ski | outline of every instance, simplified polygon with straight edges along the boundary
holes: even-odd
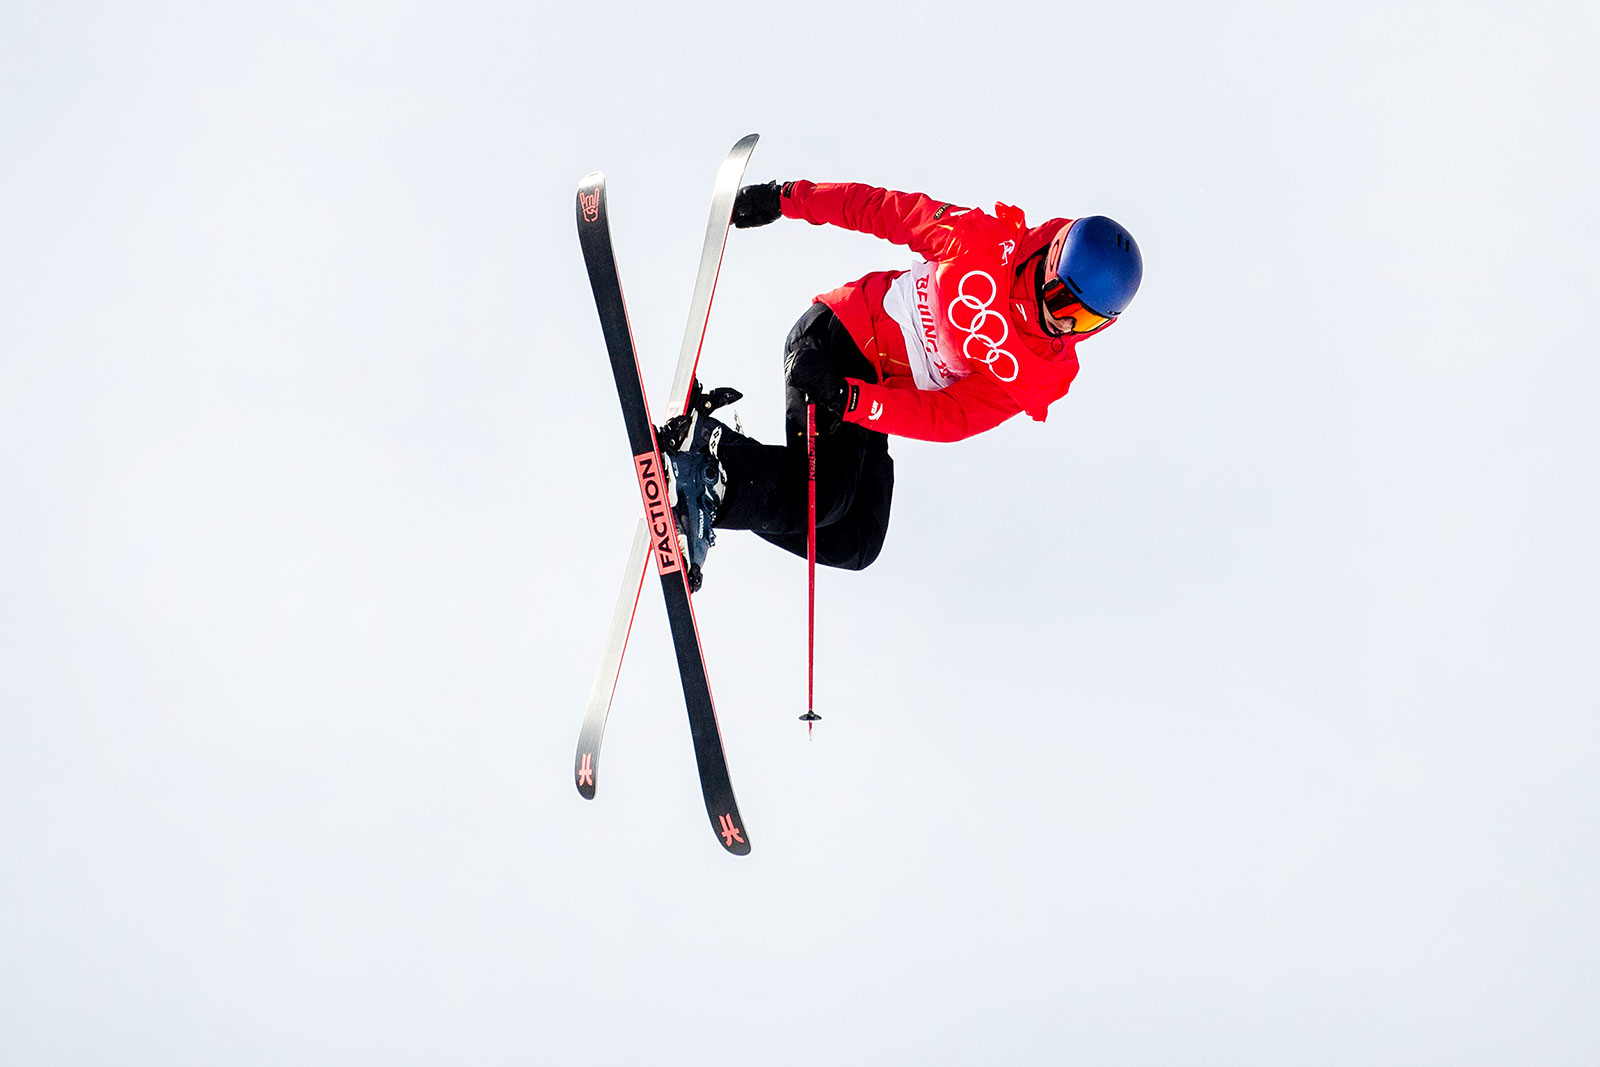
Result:
[[[750,844],[734,797],[690,596],[687,561],[683,558],[668,500],[666,478],[646,397],[609,232],[604,176],[596,171],[585,177],[577,189],[576,214],[580,241],[617,390],[649,530],[647,554],[655,559],[674,644],[706,810],[724,848],[735,855],[749,854]],[[587,776],[592,787],[594,769],[592,759]],[[580,791],[585,778],[580,752]]]
[[[729,152],[716,174],[710,211],[688,317],[667,408],[669,416],[686,412],[725,249],[734,202],[750,157],[759,138],[752,133],[740,139]],[[574,761],[574,780],[579,793],[588,800],[595,798],[600,752],[604,732],[648,564],[649,536],[645,519],[639,519],[604,648],[588,700]]]

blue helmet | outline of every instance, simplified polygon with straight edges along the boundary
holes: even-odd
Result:
[[[1142,279],[1142,257],[1137,244],[1125,228],[1110,218],[1096,215],[1080,218],[1071,223],[1052,243],[1046,263],[1047,283],[1057,278],[1089,310],[1108,318],[1119,316],[1133,299]]]

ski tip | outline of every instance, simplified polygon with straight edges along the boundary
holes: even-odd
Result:
[[[580,235],[588,228],[604,229],[605,187],[603,175],[596,171],[587,176],[578,186],[576,197],[577,217]]]

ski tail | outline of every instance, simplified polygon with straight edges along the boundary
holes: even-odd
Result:
[[[619,675],[621,662],[631,630],[647,567],[649,537],[646,523],[641,519],[637,525],[599,668],[592,686],[576,752],[574,771],[576,788],[584,798],[592,800],[595,796],[603,731]]]

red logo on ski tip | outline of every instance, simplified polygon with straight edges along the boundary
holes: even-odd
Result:
[[[670,509],[667,490],[662,475],[660,458],[653,450],[635,456],[636,470],[648,525],[650,530],[658,572],[663,575],[681,571],[681,561],[677,536]]]
[[[579,192],[579,199],[585,221],[590,222],[597,221],[599,214],[599,193],[597,191],[588,193]]]
[[[578,785],[594,786],[594,780],[591,753],[585,752],[582,756],[581,764],[578,774]]]
[[[720,832],[724,839],[725,845],[730,846],[736,842],[743,844],[744,840],[739,829],[734,822],[731,814],[723,814],[718,816]]]

